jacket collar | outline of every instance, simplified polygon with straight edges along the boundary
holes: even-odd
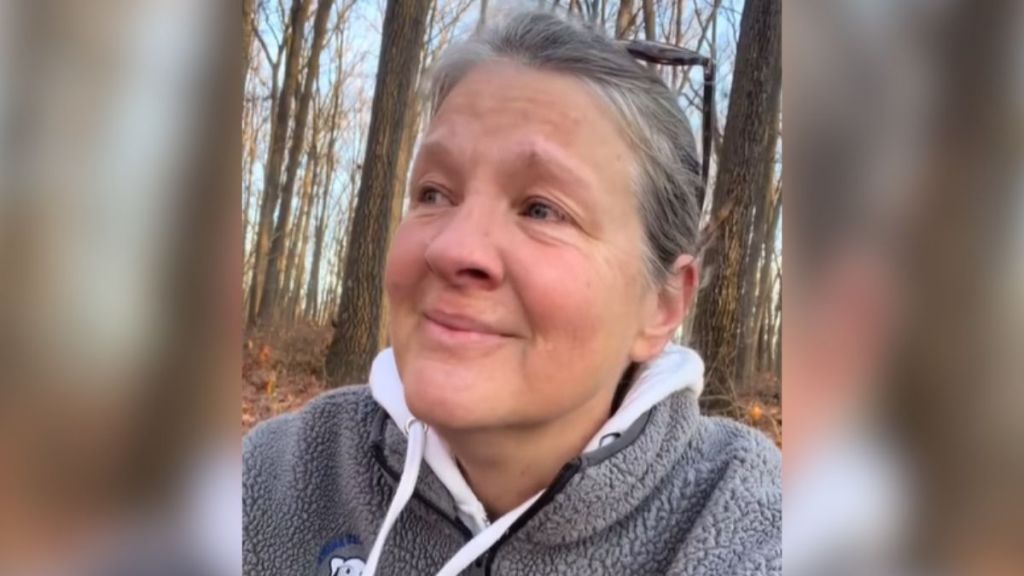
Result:
[[[641,502],[644,494],[667,472],[668,463],[675,461],[671,453],[681,449],[697,415],[696,399],[703,387],[703,364],[694,351],[671,344],[662,355],[642,369],[621,406],[592,440],[581,455],[568,464],[552,487],[514,526],[517,530],[537,515],[539,520],[530,523],[535,536],[543,540],[559,540],[576,533],[581,536],[615,521],[621,516],[624,504]],[[483,508],[461,474],[446,444],[433,431],[428,431],[425,455],[427,465],[421,472],[414,491],[416,499],[446,517],[461,530],[470,534],[480,532],[486,523]],[[405,404],[402,386],[391,350],[387,349],[377,356],[371,372],[370,385],[375,400],[384,408],[376,420],[372,440],[375,460],[396,483],[402,470],[407,446],[405,433],[399,423],[408,421],[412,416]],[[619,460],[630,463],[602,466],[607,460]],[[611,497],[620,504],[614,507],[602,506]],[[580,522],[579,509],[587,509],[588,518]],[[570,502],[571,510],[561,510],[560,502]],[[547,533],[544,526],[551,524],[553,532]],[[560,514],[570,515],[559,520]]]

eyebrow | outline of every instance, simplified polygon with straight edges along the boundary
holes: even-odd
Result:
[[[568,157],[556,147],[536,140],[532,140],[519,147],[502,169],[519,175],[523,170],[539,173],[541,179],[553,182],[565,188],[567,193],[576,191],[589,195],[594,189],[593,179],[587,176],[575,160]],[[443,169],[459,170],[461,162],[457,151],[444,138],[434,137],[422,141],[417,156],[416,162],[428,162],[440,164]]]
[[[521,163],[526,167],[541,172],[542,176],[561,184],[568,186],[570,191],[578,190],[588,194],[593,191],[593,183],[591,178],[578,166],[578,162],[568,157],[555,146],[549,146],[540,142],[535,141],[528,144],[523,151],[517,153],[514,162],[517,165]]]
[[[424,161],[435,162],[448,169],[457,169],[459,164],[458,156],[449,144],[443,139],[434,137],[423,141],[420,146],[415,159],[413,168],[415,169],[417,164]]]

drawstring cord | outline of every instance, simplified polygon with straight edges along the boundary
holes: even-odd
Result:
[[[405,425],[408,443],[406,456],[402,476],[361,576],[375,576],[387,537],[399,515],[412,497],[418,477],[419,469],[424,457],[427,438],[427,426],[414,418],[410,418]],[[489,525],[463,546],[441,569],[437,576],[456,576],[483,554],[502,537],[516,520],[542,495],[541,491],[511,511]]]
[[[398,517],[412,496],[417,480],[424,453],[426,441],[426,426],[414,418],[410,418],[406,424],[408,444],[403,472],[400,481],[374,544],[363,572],[363,576],[374,576],[388,535]]]

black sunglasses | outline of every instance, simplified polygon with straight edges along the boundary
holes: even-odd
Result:
[[[678,67],[700,66],[704,69],[702,115],[702,162],[701,175],[705,188],[708,181],[712,148],[713,124],[715,120],[714,105],[715,66],[712,59],[692,50],[664,43],[644,40],[619,41],[620,43],[634,58],[652,63]],[[698,206],[703,206],[705,190],[699,191]]]

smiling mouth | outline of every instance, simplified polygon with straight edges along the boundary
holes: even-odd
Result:
[[[468,347],[489,346],[501,343],[511,337],[470,319],[451,316],[439,313],[427,313],[423,314],[424,322],[424,330],[429,339],[446,347]]]

